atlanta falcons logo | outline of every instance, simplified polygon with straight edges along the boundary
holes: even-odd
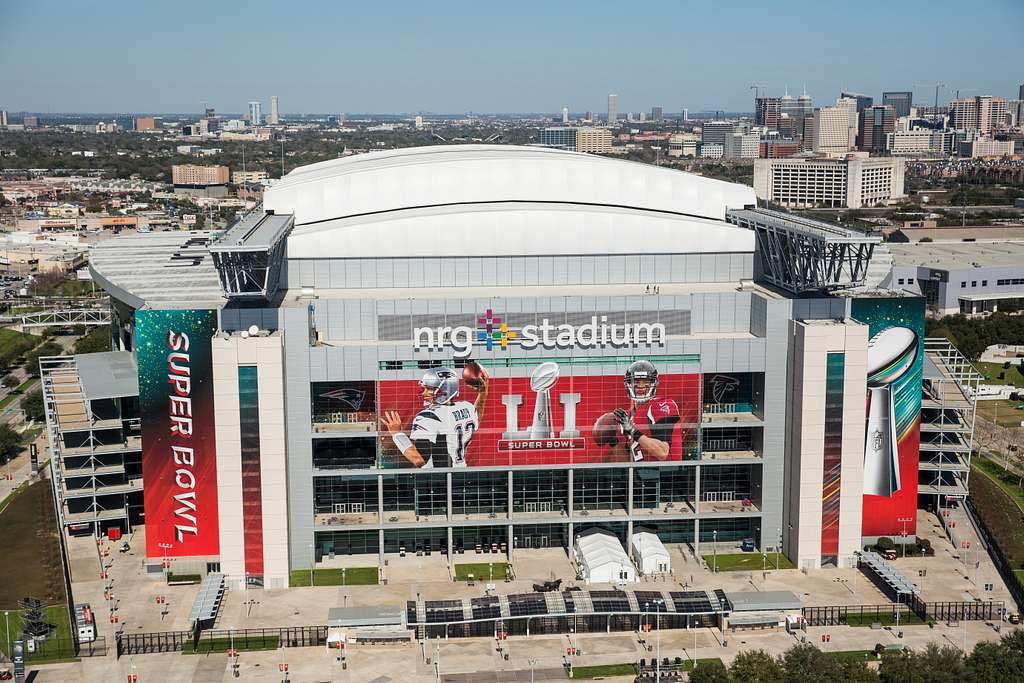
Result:
[[[726,375],[714,375],[710,380],[712,397],[715,403],[721,403],[723,398],[728,394],[735,391],[738,387],[740,383],[738,379],[734,377]]]
[[[362,405],[366,395],[365,391],[360,390],[353,388],[341,388],[328,391],[319,395],[320,397],[338,401],[350,407],[353,411],[358,411]]]

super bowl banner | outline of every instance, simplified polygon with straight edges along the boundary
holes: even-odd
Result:
[[[598,358],[539,359],[535,364],[519,369],[512,378],[502,361],[468,361],[457,366],[426,368],[420,380],[380,380],[377,400],[382,467],[467,467],[580,463],[676,461],[695,458],[699,453],[698,426],[701,407],[701,375],[678,372],[683,363],[660,361],[655,358],[611,362]]]
[[[908,534],[916,533],[916,516],[920,434],[920,418],[924,353],[924,299],[917,297],[853,299],[851,314],[853,318],[869,326],[867,381],[864,470],[863,536],[898,535],[905,528],[900,519],[909,519],[905,526]]]
[[[142,465],[145,484],[144,497],[147,558],[217,555],[219,551],[211,348],[211,339],[217,328],[217,316],[214,310],[138,310],[136,314],[136,340],[142,428]]]

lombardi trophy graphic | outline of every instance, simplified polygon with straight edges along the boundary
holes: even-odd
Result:
[[[917,357],[918,341],[916,333],[905,327],[891,327],[873,336],[868,342],[867,363],[868,398],[864,468],[864,493],[869,495],[890,496],[901,488],[898,446],[897,421],[894,398],[894,385],[913,365]]]
[[[551,408],[550,389],[559,378],[559,365],[554,362],[543,362],[531,374],[530,384],[531,388],[537,394],[532,424],[529,435],[529,439],[547,439],[554,436],[554,428]]]

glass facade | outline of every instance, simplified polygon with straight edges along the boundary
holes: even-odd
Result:
[[[240,438],[244,558],[247,585],[262,585],[264,572],[261,468],[258,370],[253,366],[243,366],[238,368]]]
[[[825,411],[823,462],[822,515],[821,549],[822,565],[836,565],[838,561],[839,543],[840,501],[843,419],[845,354],[841,353],[828,353],[826,362]]]

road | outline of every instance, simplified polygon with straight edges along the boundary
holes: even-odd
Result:
[[[922,209],[951,210],[958,212],[965,211],[969,213],[975,212],[997,210],[1016,211],[1024,214],[1024,210],[1017,208],[1012,205],[975,205],[967,206],[930,204],[922,206]],[[856,211],[864,213],[875,213],[892,212],[900,207],[888,206],[886,207],[865,207],[856,209]],[[799,209],[800,211],[821,212],[828,212],[833,213],[837,211],[848,211],[848,209],[842,208],[822,208]]]

